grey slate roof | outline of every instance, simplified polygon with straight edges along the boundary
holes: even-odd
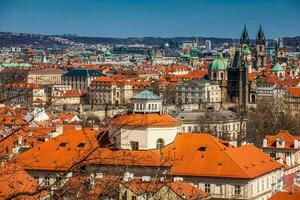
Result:
[[[95,77],[104,75],[100,72],[96,70],[89,70],[81,68],[77,68],[79,69],[74,69],[70,71],[63,75],[63,76],[67,77],[65,76],[76,77],[74,76],[81,77]]]

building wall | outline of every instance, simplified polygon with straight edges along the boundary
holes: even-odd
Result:
[[[220,85],[211,84],[207,83],[200,86],[201,85],[194,84],[190,82],[185,82],[187,83],[183,83],[176,85],[176,96],[175,100],[176,104],[180,104],[201,103],[208,103],[212,102],[213,103],[217,103],[221,102],[221,90],[219,86]]]
[[[164,145],[171,144],[174,140],[178,131],[178,127],[135,127],[137,128],[129,127],[125,127],[127,126],[122,127],[112,126],[109,130],[109,134],[112,141],[111,142],[116,144],[117,149],[118,148],[125,149],[131,149],[130,141],[131,142],[138,142],[139,144],[139,149],[142,150],[152,149],[156,149],[157,140],[159,139],[163,139],[164,141]]]
[[[228,135],[230,140],[237,140],[237,137],[240,131],[240,122],[241,121],[237,120],[235,121],[221,122],[217,123],[213,123],[203,122],[201,125],[201,122],[197,123],[182,123],[180,127],[180,132],[184,133],[195,132],[208,132],[213,134],[218,137],[220,137],[224,134]],[[246,130],[246,122],[243,122],[242,128],[243,132]]]
[[[29,74],[28,77],[28,83],[32,83],[40,85],[46,85],[61,84],[62,82],[62,74]]]
[[[278,183],[282,177],[282,173],[280,169],[275,171],[271,172],[259,177],[252,179],[238,179],[215,177],[216,178],[189,177],[183,177],[183,180],[188,182],[200,188],[204,191],[208,192],[211,196],[216,198],[233,199],[240,199],[263,200],[267,200],[280,186]],[[240,193],[236,192],[238,187],[240,187]]]

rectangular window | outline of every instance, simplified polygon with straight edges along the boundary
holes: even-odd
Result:
[[[130,144],[132,150],[138,150],[139,148],[139,143],[137,142],[131,141]]]
[[[206,193],[210,193],[210,188],[211,190],[210,185],[211,184],[205,184],[205,188],[204,188]]]
[[[241,186],[239,185],[235,185],[234,188],[235,189],[234,192],[235,195],[240,195],[241,193]]]
[[[50,186],[50,178],[49,177],[45,177],[44,182],[44,186],[47,186],[45,187]]]
[[[34,176],[34,180],[39,184],[39,177],[38,176]]]

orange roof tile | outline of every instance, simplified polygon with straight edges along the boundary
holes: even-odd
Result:
[[[269,200],[299,200],[300,198],[300,192],[276,192],[273,196],[268,199]]]
[[[5,199],[13,195],[24,192],[35,192],[38,188],[37,184],[32,177],[27,174],[20,166],[14,163],[5,163],[5,165],[1,167],[0,168],[0,199]],[[13,199],[25,200],[26,199],[32,200],[39,199],[39,197],[43,194],[39,194],[39,195],[30,196],[26,195],[21,195]]]
[[[285,147],[283,147],[287,149],[291,148],[294,149],[294,140],[300,140],[300,136],[296,136],[290,135],[288,131],[286,130],[281,130],[275,135],[266,135],[265,139],[267,140],[267,148],[276,148],[276,140],[280,139],[285,141]]]
[[[228,147],[223,144],[216,138],[208,134],[190,134],[186,133],[177,135],[174,143],[163,149],[163,151],[169,151],[175,148],[176,161],[172,167],[171,174],[175,175],[219,177],[242,178],[253,178],[282,167],[282,165],[264,153],[253,145],[246,145],[238,148]],[[248,156],[250,151],[252,156]]]
[[[112,125],[120,125],[125,126],[123,125],[130,126],[164,126],[162,127],[171,126],[177,126],[181,123],[170,115],[162,114],[130,114],[128,115],[124,115],[119,117],[112,121]]]
[[[300,97],[300,87],[298,88],[287,88],[286,93],[293,97]]]
[[[25,169],[34,169],[57,170],[65,170],[72,166],[76,162],[82,158],[86,154],[98,147],[98,143],[96,137],[98,134],[97,132],[91,129],[76,130],[72,129],[66,129],[63,134],[53,139],[38,145],[31,149],[25,152],[17,157],[17,162]]]

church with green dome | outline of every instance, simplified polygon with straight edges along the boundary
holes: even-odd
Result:
[[[227,59],[224,59],[221,53],[219,53],[216,59],[215,58],[211,64],[210,63],[209,70],[209,76],[211,80],[216,81],[227,80],[227,72],[228,64]]]

